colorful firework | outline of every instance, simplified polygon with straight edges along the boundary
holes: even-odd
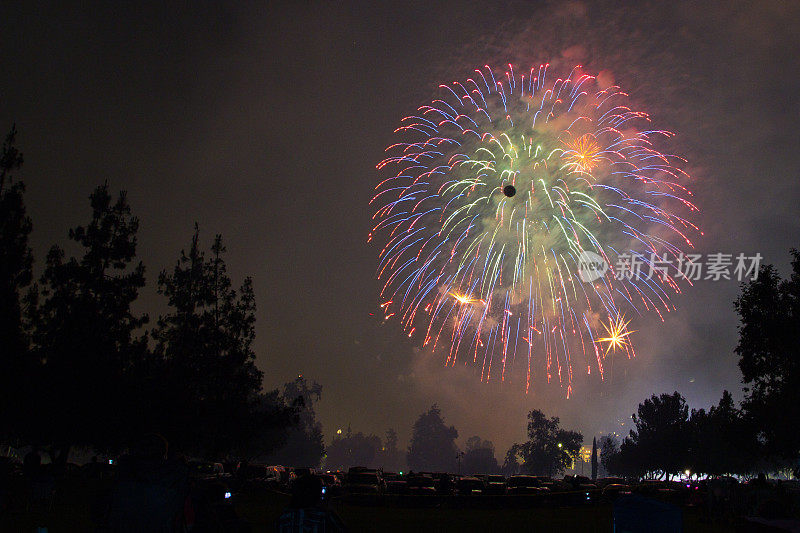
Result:
[[[696,211],[682,182],[690,176],[680,168],[685,159],[657,151],[653,139],[673,134],[651,128],[648,115],[626,107],[626,95],[616,86],[600,87],[596,78],[575,67],[566,78],[550,79],[547,64],[518,76],[511,65],[500,77],[488,65],[463,82],[440,86],[441,96],[404,119],[395,132],[401,139],[387,148],[387,157],[376,166],[384,177],[376,188],[374,226],[368,238],[382,241],[378,272],[384,316],[398,318],[410,337],[417,335],[425,347],[446,347],[445,363],[452,366],[461,361],[479,368],[481,380],[505,379],[510,368],[523,362],[527,392],[537,371],[571,393],[574,368],[597,369],[602,379],[608,352],[623,351],[629,359],[635,355],[623,311],[662,313],[674,309],[668,295],[680,291],[675,274],[655,263],[674,264],[699,229],[685,217]],[[611,268],[592,282],[584,283],[576,275],[579,258],[588,251],[599,255]],[[616,277],[614,267],[626,258],[645,267]]]
[[[627,329],[630,320],[626,321],[621,315],[613,319],[609,318],[608,325],[602,324],[608,336],[603,338],[599,338],[598,342],[603,343],[607,343],[606,351],[604,355],[607,355],[611,351],[616,351],[619,349],[624,349],[631,345],[628,337],[635,332]]]

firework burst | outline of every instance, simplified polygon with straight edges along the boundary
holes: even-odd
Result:
[[[627,329],[630,320],[626,321],[623,316],[618,316],[612,320],[610,317],[608,325],[602,324],[608,336],[603,338],[598,339],[598,343],[607,343],[607,347],[604,355],[607,355],[611,351],[615,352],[618,350],[627,349],[630,345],[630,341],[628,337],[635,332]]]
[[[651,128],[648,114],[630,109],[619,86],[599,87],[596,78],[576,67],[564,78],[550,77],[547,64],[516,76],[512,66],[501,74],[486,66],[464,81],[440,86],[440,96],[402,120],[395,132],[399,140],[386,149],[387,157],[376,166],[383,176],[370,203],[376,207],[370,239],[382,242],[377,278],[382,281],[381,304],[386,318],[398,318],[407,332],[434,350],[445,346],[447,366],[462,362],[475,366],[483,380],[505,379],[513,366],[524,367],[527,392],[536,373],[571,392],[574,369],[597,370],[602,379],[605,357],[611,349],[635,356],[623,311],[661,313],[673,309],[669,296],[680,291],[675,274],[661,268],[650,273],[655,258],[677,259],[699,229],[688,220],[696,210],[683,183],[687,178],[681,158],[658,151],[653,140],[673,134]],[[585,251],[597,254],[613,267],[628,257],[643,264],[643,270],[616,277],[614,267],[588,284],[576,277],[578,260]]]

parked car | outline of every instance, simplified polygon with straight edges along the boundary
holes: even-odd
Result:
[[[261,464],[243,464],[238,467],[235,478],[243,487],[259,489],[271,488],[275,488],[278,483],[278,472],[274,469],[276,468]]]
[[[485,486],[485,494],[505,494],[507,489],[507,482],[504,476],[500,475],[489,475],[484,478]]]
[[[343,486],[346,479],[347,474],[345,472],[336,470],[338,471],[329,471],[326,473],[332,474],[338,480],[339,484]]]
[[[266,471],[267,480],[271,485],[276,487],[283,484],[288,484],[289,480],[289,473],[285,467],[277,465],[271,465],[267,467],[267,473]],[[286,478],[285,481],[281,478]]]
[[[594,490],[598,489],[598,485],[592,482],[590,478],[583,476],[578,475],[576,476],[565,476],[563,480],[566,483],[570,485],[572,490],[582,490],[580,491]]]
[[[465,496],[480,495],[484,493],[485,487],[484,482],[477,477],[467,476],[468,477],[463,477],[457,480],[456,485],[456,491],[459,496]]]
[[[407,478],[399,474],[393,473],[384,473],[385,492],[388,494],[405,494],[407,491]]]
[[[678,490],[681,485],[676,485],[670,482],[657,480],[645,480],[634,487],[634,492],[649,496],[656,496],[671,497],[678,494]]]
[[[524,475],[512,475],[507,482],[507,493],[515,495],[528,494],[536,494],[548,491],[540,479],[534,476]]]
[[[576,489],[573,485],[563,480],[555,480],[548,478],[541,478],[541,486],[553,492],[568,492],[572,491]]]
[[[381,478],[377,472],[361,471],[357,471],[352,473],[348,473],[344,486],[344,491],[348,494],[362,494],[379,495],[383,493],[383,486]]]
[[[406,488],[408,494],[417,495],[435,495],[437,492],[435,480],[431,477],[426,475],[414,475],[408,477]]]
[[[455,483],[454,476],[447,473],[436,472],[429,474],[434,480],[437,494],[445,496],[453,494],[455,487]]]
[[[313,468],[305,467],[298,467],[293,469],[296,477],[300,477],[314,474],[315,472]]]
[[[608,477],[604,478],[601,478],[596,481],[597,486],[601,489],[608,485],[613,484],[620,484],[624,485],[628,484],[624,478],[614,477]]]
[[[603,498],[606,500],[611,501],[615,500],[619,495],[631,494],[631,487],[625,484],[611,483],[604,486],[601,493]]]
[[[361,473],[373,473],[380,474],[380,471],[377,469],[360,466],[353,466],[348,469],[348,474]]]
[[[296,478],[296,474],[293,468],[278,465],[268,467],[270,472],[273,472],[276,479],[275,484],[285,487],[290,487],[293,482]]]
[[[316,474],[321,479],[326,495],[330,497],[333,496],[338,496],[341,492],[341,484],[337,478],[332,474]]]
[[[215,479],[221,477],[225,474],[223,465],[220,463],[216,463],[200,461],[190,461],[188,464],[190,475],[196,478],[205,479]]]

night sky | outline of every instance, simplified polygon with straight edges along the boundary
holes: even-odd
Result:
[[[537,407],[587,436],[609,431],[626,433],[637,404],[652,393],[681,391],[693,407],[708,407],[727,388],[742,397],[735,354],[737,282],[701,281],[672,300],[678,309],[661,322],[655,314],[635,319],[637,359],[618,362],[604,384],[578,387],[568,401],[563,390],[537,382],[528,396],[519,386],[482,383],[470,368],[447,369],[403,334],[397,322],[381,323],[375,277],[378,247],[366,243],[372,209],[367,205],[377,178],[375,167],[401,118],[430,99],[439,83],[463,78],[482,65],[583,64],[588,72],[606,71],[659,126],[679,133],[668,147],[687,157],[704,236],[698,243],[698,252],[759,253],[786,274],[790,247],[800,247],[800,59],[800,4],[789,2],[616,3],[590,2],[428,3],[191,2],[191,8],[145,3],[22,3],[0,6],[0,130],[17,123],[30,214],[34,222],[33,243],[39,270],[49,245],[66,243],[67,229],[89,219],[88,194],[106,179],[114,190],[125,189],[141,224],[139,244],[150,282],[137,305],[154,319],[166,304],[154,289],[158,272],[173,265],[198,221],[206,247],[217,232],[226,237],[228,269],[237,284],[247,275],[253,276],[259,305],[256,350],[269,389],[302,374],[324,385],[318,411],[328,440],[338,427],[379,434],[393,426],[404,444],[416,415],[436,401],[463,441],[475,434],[495,442],[500,457],[510,443],[524,438],[526,411]]]

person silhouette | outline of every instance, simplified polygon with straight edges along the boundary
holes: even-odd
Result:
[[[294,482],[289,506],[278,519],[275,530],[279,533],[303,533],[309,531],[313,531],[317,533],[339,533],[347,530],[337,515],[327,507],[326,489],[320,477],[312,474],[307,474],[300,477]]]
[[[112,531],[122,533],[144,531],[167,533],[180,530],[185,501],[188,494],[188,470],[184,462],[177,459],[167,459],[168,443],[161,435],[149,434],[140,439],[131,446],[130,453],[119,459],[116,485],[113,492],[109,517],[109,526]]]
[[[29,512],[33,512],[37,516],[37,520],[43,524],[46,520],[46,514],[52,508],[55,491],[55,481],[50,470],[45,468],[42,464],[38,450],[35,448],[26,454],[23,460],[23,474],[26,482],[28,495],[26,507]],[[40,524],[40,528],[45,527]]]

